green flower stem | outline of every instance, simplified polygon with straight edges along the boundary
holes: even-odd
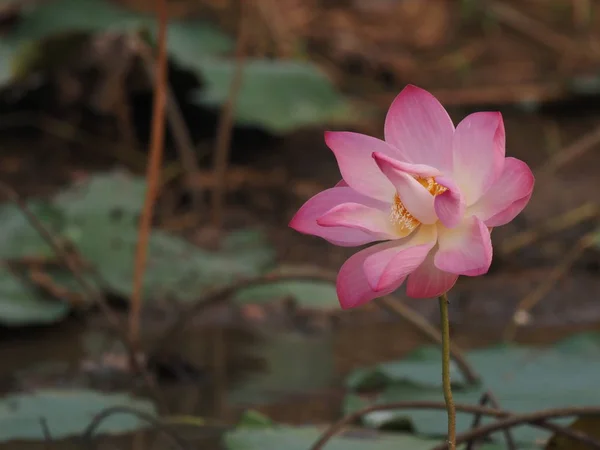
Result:
[[[456,416],[454,403],[451,390],[450,367],[450,338],[449,325],[448,302],[447,294],[445,293],[439,297],[439,303],[441,319],[442,343],[442,370],[443,388],[448,420],[448,442],[450,450],[455,450],[456,446]]]

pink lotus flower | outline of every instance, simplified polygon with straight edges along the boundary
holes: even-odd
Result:
[[[523,161],[505,156],[505,130],[500,112],[480,112],[469,115],[455,128],[450,117],[438,100],[425,90],[409,85],[399,94],[390,107],[385,122],[385,141],[353,132],[326,132],[325,141],[336,157],[343,179],[337,185],[314,196],[303,205],[290,222],[290,226],[301,233],[316,235],[339,246],[356,246],[384,240],[351,256],[341,267],[337,281],[337,292],[342,308],[352,308],[395,291],[406,281],[407,296],[418,298],[435,297],[447,292],[455,283],[459,275],[475,276],[487,273],[492,259],[491,228],[506,224],[522,211],[531,197],[534,181],[533,173]]]

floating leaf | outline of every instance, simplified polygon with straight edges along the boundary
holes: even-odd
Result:
[[[6,396],[0,402],[0,442],[15,440],[44,440],[44,433],[40,424],[41,419],[44,419],[53,438],[58,439],[82,434],[95,416],[108,408],[122,406],[133,408],[141,412],[152,415],[156,414],[153,404],[146,400],[136,399],[127,394],[109,394],[88,390],[39,390],[34,392]],[[117,413],[106,419],[97,429],[96,434],[115,434],[133,431],[149,425],[131,414]]]
[[[45,296],[24,280],[18,278],[5,268],[0,268],[0,324],[7,326],[19,326],[33,324],[38,324],[53,323],[66,317],[69,312],[69,305],[65,303]]]
[[[58,195],[54,203],[64,210],[69,222],[62,232],[77,246],[84,259],[91,262],[108,284],[107,288],[128,298],[131,293],[131,281],[133,274],[135,251],[138,238],[138,216],[143,204],[145,185],[142,178],[129,177],[119,173],[110,173],[96,176]],[[153,231],[149,239],[147,268],[143,286],[145,298],[172,298],[186,301],[197,300],[207,288],[228,283],[237,278],[257,276],[273,263],[274,252],[261,233],[251,232],[252,239],[246,239],[245,243],[239,240],[244,234],[234,233],[230,238],[234,243],[225,242],[224,248],[219,251],[207,251],[171,234],[161,231]]]
[[[21,19],[8,36],[11,41],[37,40],[47,37],[53,34],[78,31],[96,32],[113,30],[122,31],[134,29],[145,25],[149,26],[154,23],[154,19],[148,15],[139,14],[118,6],[110,1],[100,0],[56,0],[49,2],[42,2],[29,9],[21,14]]]
[[[152,37],[156,37],[156,19],[150,15],[134,12],[107,0],[56,0],[49,2],[39,2],[22,11],[18,22],[2,40],[0,44],[0,85],[7,82],[16,75],[26,75],[33,69],[60,64],[70,52],[66,49],[86,42],[77,35],[84,33],[88,36],[93,33],[114,31],[123,32],[147,31]],[[217,55],[230,50],[233,45],[229,37],[207,22],[198,20],[174,20],[169,23],[168,50],[173,57],[185,65],[194,65],[196,60],[206,55]],[[60,45],[52,45],[53,51],[48,51],[47,43],[50,39],[61,40]]]
[[[350,120],[352,111],[348,103],[335,89],[329,78],[312,64],[288,61],[250,60],[244,64],[242,85],[236,103],[235,116],[238,123],[264,127],[276,133],[284,133],[297,128],[341,120]],[[235,61],[210,58],[199,61],[202,75],[207,84],[202,90],[197,92],[194,98],[202,104],[210,106],[218,106],[226,101],[235,70]]]
[[[466,357],[483,379],[482,386],[469,387],[456,369],[452,376],[454,384],[454,400],[458,403],[476,404],[483,393],[489,389],[495,394],[502,408],[520,413],[555,407],[596,405],[600,403],[597,373],[600,373],[600,334],[583,334],[563,341],[551,348],[545,349],[504,345],[469,352]],[[362,370],[354,373],[349,379],[349,384],[355,389],[368,388],[377,376],[387,386],[376,399],[377,403],[411,400],[442,401],[440,368],[441,354],[435,347],[419,351],[402,361],[379,365],[370,370]],[[408,417],[418,433],[442,436],[446,430],[446,415],[444,411],[420,410],[416,411],[389,411],[370,414],[365,417],[365,424],[377,427]],[[523,426],[514,429],[515,439],[529,444],[548,437],[548,432],[535,428]],[[350,394],[346,400],[346,409],[350,411],[367,405],[357,394]],[[459,414],[456,428],[460,433],[467,430],[471,421],[468,415]],[[568,418],[556,423],[568,423]],[[484,419],[484,423],[494,419]]]
[[[121,215],[138,215],[142,210],[146,187],[144,178],[132,176],[124,172],[116,171],[97,174],[85,180],[76,183],[56,195],[53,200],[53,204],[57,207],[70,219],[75,219],[92,214],[98,214],[102,215],[109,214],[116,216]]]
[[[53,251],[46,241],[30,223],[21,210],[15,204],[5,204],[0,206],[0,258],[19,258],[27,256],[36,256],[43,257],[53,255]],[[65,218],[61,211],[57,208],[45,202],[37,201],[32,201],[28,203],[28,207],[40,222],[44,226],[55,232],[59,232],[65,224]]]
[[[183,65],[197,70],[199,60],[208,55],[217,55],[226,53],[233,50],[234,45],[232,39],[216,28],[209,23],[192,20],[186,21],[174,21],[169,25],[167,46],[170,54],[177,62]]]
[[[311,448],[324,431],[313,427],[278,427],[262,429],[240,428],[226,434],[225,439],[225,446],[227,450],[304,450]],[[359,430],[349,435],[335,437],[324,447],[329,450],[422,450],[428,450],[440,444],[440,440],[434,440],[408,435],[396,435],[367,432]]]
[[[329,310],[339,307],[336,289],[332,283],[321,281],[282,281],[279,282],[253,286],[238,291],[234,297],[234,301],[239,304],[256,303],[262,303],[286,297],[293,298],[301,308],[319,310]]]

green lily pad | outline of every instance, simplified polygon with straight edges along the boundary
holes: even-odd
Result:
[[[53,203],[65,212],[68,222],[62,233],[75,244],[84,258],[92,264],[108,284],[105,288],[126,297],[131,295],[134,260],[138,237],[138,218],[144,201],[145,185],[143,178],[135,177],[116,172],[97,175],[58,194]],[[267,243],[262,233],[245,230],[231,235],[221,251],[206,251],[174,235],[161,231],[152,231],[148,248],[148,259],[144,281],[144,299],[169,298],[186,301],[197,300],[207,288],[228,283],[237,278],[257,276],[273,263],[274,251]]]
[[[455,387],[453,391],[455,402],[476,404],[483,393],[490,389],[495,395],[502,408],[520,413],[549,408],[569,406],[591,406],[600,404],[600,393],[597,375],[600,371],[600,334],[586,333],[563,341],[548,349],[503,345],[469,352],[466,357],[483,379],[482,386],[469,387],[456,369],[452,375]],[[404,360],[357,371],[349,379],[349,385],[356,390],[372,387],[373,379],[379,378],[385,387],[376,399],[376,403],[413,400],[444,401],[441,390],[441,355],[438,349],[430,348],[425,351],[418,351]],[[444,411],[389,411],[370,414],[365,417],[365,423],[370,426],[379,427],[408,418],[418,433],[429,435],[444,435],[446,428],[446,415]],[[529,444],[548,437],[548,433],[543,430],[523,426],[514,429],[513,434],[518,441]],[[367,404],[358,394],[350,394],[346,399],[346,411],[352,411]],[[470,427],[471,417],[460,414],[457,421],[457,432],[465,431]],[[569,419],[557,420],[557,423],[567,424]],[[484,419],[484,423],[494,419]]]
[[[199,70],[199,62],[202,57],[224,54],[233,50],[234,46],[234,42],[232,38],[225,34],[215,27],[208,23],[195,20],[179,21],[174,21],[169,24],[167,45],[170,55],[180,64],[196,70]]]
[[[0,442],[5,442],[13,440],[44,440],[44,434],[39,421],[44,419],[53,438],[58,439],[82,434],[97,415],[108,408],[122,406],[133,408],[141,412],[152,415],[156,414],[154,405],[146,400],[136,399],[127,394],[106,394],[99,392],[87,390],[39,390],[33,392],[6,396],[0,400]],[[97,429],[96,434],[115,434],[129,432],[148,426],[145,422],[130,414],[120,413],[107,418]]]
[[[28,256],[32,256],[47,257],[53,255],[52,249],[40,235],[38,231],[33,227],[20,209],[13,204],[0,205],[0,258],[18,258]],[[47,202],[35,201],[30,201],[28,204],[29,209],[44,226],[54,231],[59,231],[64,226],[65,220],[64,216],[60,210]]]
[[[331,81],[315,66],[309,63],[301,62],[261,60],[249,60],[244,64],[242,85],[236,102],[235,117],[240,124],[264,127],[275,133],[285,133],[297,128],[325,123],[352,119],[353,111],[343,96],[337,92]],[[199,62],[202,75],[208,85],[194,95],[194,99],[201,104],[214,107],[222,104],[226,101],[235,70],[236,61],[207,58]]]
[[[139,14],[125,9],[112,2],[101,0],[55,0],[50,2],[42,2],[29,9],[21,14],[21,20],[11,32],[8,37],[13,40],[38,40],[53,34],[77,31],[97,32],[114,30],[125,31],[155,22],[151,16]]]
[[[132,215],[136,216],[141,213],[145,196],[146,186],[145,178],[132,176],[124,172],[114,171],[96,174],[85,180],[76,183],[56,195],[53,199],[53,204],[70,219],[75,219],[94,214]]]
[[[340,307],[335,286],[331,283],[319,281],[281,281],[281,282],[252,286],[238,291],[234,297],[234,301],[239,304],[258,303],[262,303],[286,297],[293,298],[301,308],[319,310],[329,310]]]
[[[225,435],[225,449],[230,450],[305,450],[310,448],[321,436],[324,430],[313,427],[292,427],[282,426],[267,428],[250,428],[240,427],[230,432]],[[364,430],[351,430],[343,435],[333,437],[324,448],[330,450],[428,450],[440,444],[442,440],[404,434],[375,433]],[[500,450],[504,447],[493,444],[485,444],[479,449],[484,450]],[[465,447],[459,445],[459,450]]]
[[[134,259],[138,236],[138,218],[144,201],[145,183],[143,179],[118,172],[96,175],[59,193],[51,202],[31,201],[29,207],[39,220],[59,238],[64,238],[76,245],[84,259],[94,266],[106,284],[100,288],[129,298],[131,294]],[[219,252],[204,250],[177,236],[158,230],[151,233],[148,252],[148,260],[143,289],[144,299],[167,298],[184,301],[198,300],[208,288],[229,283],[236,279],[259,275],[273,264],[275,253],[260,230],[241,230],[228,236]],[[5,293],[0,299],[0,323],[17,324],[49,323],[65,317],[70,307],[57,300],[47,298],[26,280],[17,279],[10,272],[0,272],[0,293]],[[0,258],[43,257],[55,256],[52,250],[15,205],[0,205]],[[49,274],[57,284],[72,291],[82,293],[82,289],[67,269],[52,269]],[[89,275],[89,281],[96,282],[96,278]]]
[[[52,323],[60,320],[67,316],[69,312],[69,305],[65,303],[45,296],[25,281],[18,278],[9,271],[4,268],[0,268],[0,324],[7,326],[18,326],[34,324],[43,324]]]
[[[126,32],[147,31],[152,38],[156,38],[156,19],[151,15],[134,12],[107,0],[56,0],[49,2],[40,2],[21,11],[20,20],[2,40],[0,44],[0,85],[9,81],[18,74],[24,75],[34,68],[40,68],[52,65],[60,65],[72,51],[85,42],[82,33],[88,36],[94,33],[111,31]],[[194,66],[199,58],[209,55],[217,55],[231,50],[233,46],[232,39],[207,22],[199,20],[174,20],[169,23],[168,34],[168,49],[170,54],[182,64]],[[50,40],[55,40],[53,45],[48,44]]]

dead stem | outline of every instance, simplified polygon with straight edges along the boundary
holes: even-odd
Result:
[[[600,208],[595,202],[589,201],[582,205],[547,220],[537,228],[520,232],[505,239],[501,244],[498,252],[504,256],[508,255],[537,241],[548,235],[568,229],[587,221],[598,217],[600,213]]]
[[[142,214],[140,220],[134,267],[134,273],[129,318],[129,340],[135,352],[139,348],[140,320],[144,272],[147,260],[147,251],[153,213],[154,205],[158,190],[162,158],[164,147],[165,121],[166,90],[167,82],[167,50],[166,46],[167,32],[167,0],[156,0],[156,13],[159,24],[158,41],[158,55],[156,61],[156,74],[154,86],[154,99],[149,158],[146,175],[147,187]]]
[[[513,340],[521,318],[526,314],[550,292],[556,284],[566,274],[587,248],[591,247],[596,241],[597,230],[583,236],[571,250],[565,255],[548,276],[539,286],[529,293],[520,301],[515,310],[513,317],[504,332],[504,340],[508,342]]]
[[[122,406],[106,409],[94,417],[83,434],[82,441],[87,444],[86,448],[94,448],[91,444],[96,430],[103,422],[111,416],[117,414],[125,414],[132,415],[146,422],[158,431],[162,433],[170,439],[174,447],[178,450],[185,450],[189,449],[189,445],[176,433],[169,429],[167,425],[163,424],[159,417],[158,419],[151,415],[137,410],[133,408]]]
[[[425,337],[429,340],[439,345],[442,343],[442,337],[439,331],[432,325],[421,315],[394,297],[390,296],[375,300],[378,305],[389,312],[410,323]],[[468,383],[473,385],[479,383],[480,377],[470,365],[464,356],[462,349],[450,342],[450,354],[452,359],[457,365]]]
[[[492,431],[498,431],[519,424],[526,424],[538,428],[549,430],[584,443],[595,449],[600,449],[600,442],[579,431],[560,426],[545,420],[557,417],[587,415],[594,415],[600,413],[600,408],[589,407],[569,408],[558,410],[548,410],[526,415],[513,415],[508,411],[485,407],[477,405],[461,404],[455,404],[456,410],[461,413],[480,414],[486,416],[505,419],[472,431],[472,435],[465,439],[466,433],[457,437],[457,443],[467,442],[487,436],[492,432],[474,433],[479,430],[502,423],[506,424],[510,419],[510,425],[497,427]],[[372,412],[383,411],[420,409],[435,410],[444,410],[446,406],[444,402],[421,401],[404,401],[370,406],[356,411],[344,417],[330,426],[313,445],[309,450],[320,450],[324,448],[326,443],[346,427],[357,422],[364,416]],[[435,448],[436,450],[447,449],[447,443]]]
[[[499,404],[496,398],[492,392],[488,390],[488,391],[483,394],[480,400],[479,405],[484,406],[489,403],[494,409],[500,410]],[[517,448],[513,438],[509,429],[504,430],[505,439],[508,450],[516,450]],[[478,427],[483,416],[484,415],[480,413],[476,413],[474,417],[473,422],[470,428],[474,429]],[[473,450],[477,441],[474,439],[467,442],[466,450]]]
[[[227,99],[222,108],[217,131],[213,164],[216,183],[212,192],[211,204],[212,208],[212,222],[214,227],[220,228],[223,220],[223,209],[224,205],[226,176],[230,151],[230,145],[234,119],[234,115],[237,99],[243,80],[243,71],[248,38],[250,30],[249,6],[251,2],[239,0],[239,29],[236,47],[236,64]]]
[[[581,416],[596,415],[600,414],[600,407],[572,407],[570,408],[564,408],[544,410],[526,414],[514,415],[487,425],[468,431],[457,436],[456,443],[459,444],[476,439],[482,438],[495,432],[507,429],[524,424],[538,425],[540,422],[552,419],[573,416]],[[450,448],[447,444],[442,444],[432,450],[446,450]],[[593,448],[600,448],[600,443],[594,441],[594,443],[586,442]],[[564,428],[561,433],[566,435]]]
[[[198,212],[202,207],[202,189],[194,182],[198,177],[200,171],[193,142],[191,137],[180,107],[169,83],[166,84],[166,114],[170,129],[173,134],[179,156],[181,168],[185,176],[186,182],[186,188],[189,189],[192,195],[192,204]],[[138,38],[136,42],[139,54],[142,59],[144,68],[149,79],[156,84],[156,65],[151,50],[147,44]]]

